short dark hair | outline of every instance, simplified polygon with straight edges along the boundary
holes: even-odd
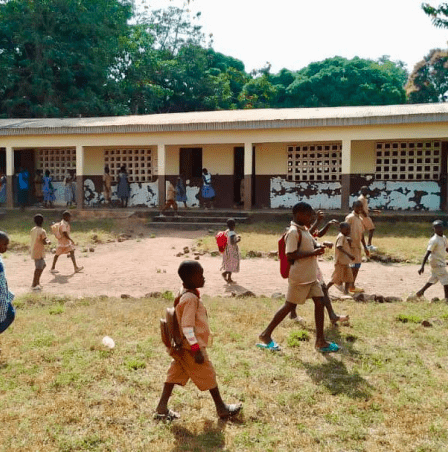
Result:
[[[300,202],[296,204],[293,207],[292,212],[294,216],[296,214],[300,212],[306,213],[304,212],[309,212],[313,211],[313,209],[311,205],[305,202]]]
[[[358,207],[356,206],[361,206],[362,208],[362,202],[358,200],[357,200],[353,202],[353,208]]]
[[[9,243],[9,237],[6,232],[2,231],[0,231],[0,243]]]
[[[235,219],[231,218],[229,218],[226,223],[228,227],[231,227],[232,225],[235,226],[236,224]]]
[[[199,262],[192,260],[184,260],[180,265],[178,269],[178,274],[182,281],[187,285],[190,281],[191,276],[197,271],[202,268],[201,264]]]
[[[342,230],[344,228],[349,227],[350,229],[350,224],[346,222],[341,222],[339,225],[339,229]]]
[[[34,223],[38,226],[42,226],[44,219],[43,215],[41,214],[37,214],[33,216]]]
[[[68,216],[69,217],[71,217],[71,213],[70,212],[66,210],[66,212],[65,210],[62,214],[62,218],[64,218]]]

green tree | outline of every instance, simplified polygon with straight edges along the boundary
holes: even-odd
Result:
[[[410,103],[446,102],[448,98],[448,49],[432,49],[429,53],[423,60],[416,64],[412,72],[409,77],[406,89]]]
[[[286,89],[288,98],[285,106],[294,107],[322,107],[368,105],[378,105],[401,104],[405,102],[406,98],[403,86],[407,78],[407,74],[403,64],[390,61],[387,57],[383,57],[376,61],[356,57],[350,60],[340,57],[336,57],[313,63],[297,72],[294,82]]]
[[[431,6],[429,3],[423,3],[422,6],[423,11],[432,18],[432,22],[436,27],[443,28],[448,28],[448,3],[443,3],[436,7]]]
[[[54,117],[83,115],[87,116],[123,113],[113,101],[113,90],[115,83],[111,76],[111,69],[116,62],[120,51],[120,39],[128,33],[128,22],[132,14],[131,2],[123,0],[42,0],[36,1],[10,0],[0,3],[0,65],[3,75],[0,85],[0,114],[9,117]]]

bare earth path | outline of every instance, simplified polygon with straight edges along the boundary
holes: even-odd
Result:
[[[186,246],[191,247],[204,232],[177,231],[153,238],[136,239],[97,245],[93,253],[84,254],[77,251],[78,264],[85,266],[82,273],[74,274],[71,260],[61,256],[56,267],[61,272],[55,275],[49,273],[53,256],[48,252],[46,258],[47,266],[42,276],[43,293],[76,296],[96,296],[103,295],[119,297],[124,293],[133,297],[141,297],[150,292],[169,290],[175,292],[180,286],[177,270],[179,263],[187,257],[175,256]],[[228,294],[232,290],[240,292],[246,289],[258,295],[270,296],[276,292],[286,293],[287,281],[280,276],[278,261],[266,258],[258,258],[242,260],[240,273],[233,276],[237,283],[236,287],[226,285],[222,279],[220,270],[221,258],[204,255],[199,260],[205,271],[206,285],[201,292],[212,296]],[[366,293],[404,297],[411,292],[419,289],[429,277],[428,273],[422,276],[417,275],[418,265],[386,265],[373,262],[362,264],[358,279],[358,285],[364,288]],[[29,293],[34,267],[34,263],[27,254],[8,252],[4,261],[10,289],[17,295]],[[332,262],[321,261],[320,265],[326,281],[330,279],[333,268]],[[427,297],[443,297],[443,288],[437,283],[426,292]],[[189,259],[195,258],[190,252]]]

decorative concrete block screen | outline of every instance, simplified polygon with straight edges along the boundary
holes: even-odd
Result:
[[[150,182],[155,174],[154,168],[155,162],[150,148],[138,148],[134,149],[104,149],[104,164],[109,166],[110,174],[114,180],[116,180],[122,166],[125,164],[129,182],[136,182],[140,183],[145,182]]]
[[[375,179],[384,181],[391,180],[401,180],[414,181],[422,180],[432,181],[439,180],[441,169],[441,141],[414,141],[404,142],[380,142],[376,143],[376,170]]]
[[[342,160],[341,153],[341,149],[342,145],[338,143],[313,143],[311,144],[303,144],[296,146],[288,146],[288,168],[287,181],[340,181]]]
[[[64,178],[68,170],[76,170],[76,148],[53,148],[51,149],[39,149],[37,152],[37,160],[36,165],[37,169],[41,169],[45,173],[48,169],[54,181],[62,181]]]

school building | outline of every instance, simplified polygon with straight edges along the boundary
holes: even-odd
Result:
[[[49,170],[53,178],[58,202],[64,204],[63,177],[68,170],[76,174],[76,194],[78,206],[98,206],[102,199],[102,177],[105,165],[109,166],[112,177],[116,180],[120,167],[126,165],[131,188],[130,206],[156,207],[164,203],[166,180],[175,183],[179,174],[187,184],[188,206],[199,207],[202,168],[208,168],[216,194],[215,208],[230,208],[243,203],[245,209],[260,208],[289,208],[299,201],[306,201],[316,208],[346,210],[357,195],[360,187],[366,184],[370,189],[370,207],[393,210],[426,211],[447,210],[448,104],[422,104],[412,105],[292,109],[266,109],[184,113],[115,117],[55,119],[0,119],[0,171],[7,175],[7,207],[14,206],[15,175],[21,166],[27,168],[33,180],[36,170]],[[244,190],[240,189],[244,179]]]

